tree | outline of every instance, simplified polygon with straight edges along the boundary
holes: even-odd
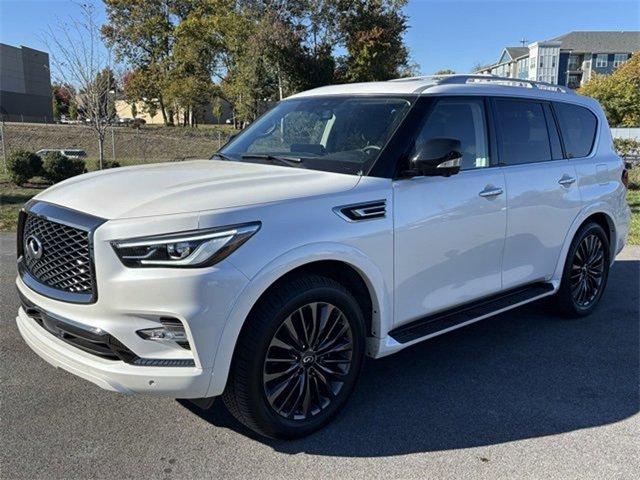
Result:
[[[68,116],[73,94],[73,88],[67,85],[55,84],[52,87],[52,95],[54,118],[59,119],[61,115]]]
[[[215,97],[211,105],[211,111],[212,115],[216,118],[216,123],[220,124],[221,117],[223,112],[222,107],[222,102],[220,97]]]
[[[165,125],[173,122],[171,110],[165,105],[164,90],[169,77],[170,59],[174,41],[173,32],[175,21],[172,16],[174,1],[170,0],[104,0],[108,22],[103,25],[101,31],[108,45],[113,48],[117,60],[126,60],[137,73],[134,90],[139,98],[146,98],[151,104],[147,106],[152,109],[160,108]]]
[[[605,110],[609,123],[613,127],[640,127],[640,53],[636,53],[632,58],[618,68],[610,76],[597,75],[579,89],[579,93],[592,97],[598,100]]]
[[[341,61],[340,75],[345,81],[352,82],[377,81],[393,79],[407,74],[409,69],[409,55],[408,50],[403,41],[403,36],[407,28],[407,17],[402,13],[402,9],[406,4],[406,0],[339,0],[341,13],[339,26],[347,54]]]
[[[80,16],[59,24],[56,30],[50,29],[47,35],[51,50],[54,75],[59,76],[58,83],[72,86],[70,104],[82,110],[90,126],[97,136],[99,150],[99,164],[102,169],[104,158],[104,142],[113,112],[109,105],[109,92],[115,89],[113,70],[114,66],[112,52],[102,43],[100,31],[93,5],[82,3]]]

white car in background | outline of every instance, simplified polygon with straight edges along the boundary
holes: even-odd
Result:
[[[79,149],[42,149],[35,152],[39,156],[43,156],[49,153],[53,153],[55,152],[60,153],[65,156],[72,159],[85,159],[87,156],[86,151]]]
[[[625,201],[626,171],[614,148],[605,116],[597,102],[559,87],[535,82],[480,76],[406,78],[398,81],[328,86],[289,97],[256,121],[210,160],[129,167],[85,174],[52,186],[29,202],[21,213],[18,234],[18,288],[22,301],[16,322],[25,341],[48,362],[112,391],[197,399],[222,396],[228,409],[244,424],[264,435],[286,439],[306,435],[323,426],[343,407],[356,382],[364,356],[381,358],[421,341],[547,296],[565,315],[581,317],[594,311],[605,289],[610,266],[624,245],[631,215]]]

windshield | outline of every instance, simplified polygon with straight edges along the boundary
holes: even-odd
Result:
[[[281,102],[251,125],[220,151],[222,157],[229,160],[255,162],[266,162],[293,167],[298,167],[361,175],[374,163],[395,130],[408,111],[411,104],[407,99],[395,97],[324,97],[294,99]]]

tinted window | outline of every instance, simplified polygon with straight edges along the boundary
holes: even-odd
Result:
[[[509,165],[547,161],[552,159],[549,137],[542,104],[536,102],[504,99],[496,99],[495,104],[496,125],[499,137],[499,142],[501,161]]]
[[[460,141],[463,156],[461,162],[461,169],[465,170],[485,167],[489,166],[488,152],[487,145],[484,106],[483,100],[478,98],[468,98],[466,99],[445,99],[439,100],[429,115],[425,124],[417,138],[414,150],[418,151],[428,141],[435,138],[452,138]]]
[[[586,157],[590,152],[594,141],[596,129],[596,117],[586,108],[574,105],[563,103],[554,103],[554,107],[557,115],[559,124],[565,147],[567,158]]]

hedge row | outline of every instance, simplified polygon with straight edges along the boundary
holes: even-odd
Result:
[[[32,178],[38,176],[42,177],[53,184],[86,172],[87,171],[85,162],[81,159],[73,159],[66,156],[59,152],[51,152],[47,153],[41,157],[34,153],[24,150],[20,150],[10,153],[7,157],[7,166],[10,179],[15,184],[20,186],[25,184]],[[107,162],[106,168],[118,167],[117,162]]]

